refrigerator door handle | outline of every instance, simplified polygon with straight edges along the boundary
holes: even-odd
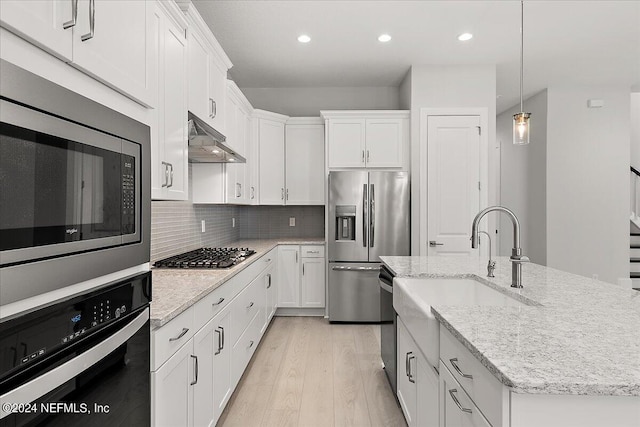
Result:
[[[374,184],[371,184],[370,195],[370,229],[369,246],[373,248],[374,246],[375,219],[375,199]]]
[[[363,247],[367,247],[367,230],[368,226],[367,221],[367,209],[368,205],[367,200],[367,184],[364,184],[363,187]]]

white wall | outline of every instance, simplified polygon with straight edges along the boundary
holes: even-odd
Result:
[[[411,95],[412,97],[411,88],[412,88],[411,81],[411,77],[412,73],[410,68],[403,79],[399,87],[399,98],[400,108],[404,110],[411,110]]]
[[[498,151],[495,146],[496,88],[496,72],[495,65],[440,66],[424,65],[426,66],[412,66],[407,78],[410,78],[411,128],[411,155],[412,187],[411,193],[412,201],[412,254],[419,254],[419,247],[418,234],[420,219],[420,215],[427,215],[419,210],[421,196],[426,198],[426,189],[420,188],[419,168],[421,155],[421,151],[427,147],[420,147],[420,108],[427,108],[467,107],[471,108],[484,107],[488,109],[489,125],[488,133],[489,147],[489,204],[495,204],[497,193],[496,189],[497,177],[494,172],[498,161]],[[490,227],[493,227],[494,218],[490,218]],[[402,87],[407,83],[403,82]]]
[[[240,88],[254,108],[262,109],[291,116],[319,116],[321,110],[339,110],[362,109],[382,110],[387,109],[392,110],[399,109],[400,97],[398,87],[302,87],[280,88],[244,88]]]
[[[546,90],[524,100],[524,110],[531,113],[531,140],[529,145],[517,146],[512,144],[513,122],[513,114],[520,112],[520,105],[514,106],[497,116],[496,127],[497,140],[500,145],[500,204],[512,210],[521,222],[521,246],[525,255],[529,256],[532,262],[545,265],[547,261],[547,223],[546,183],[547,131],[547,92]],[[511,255],[513,241],[511,220],[502,215],[499,228],[500,254]]]
[[[631,93],[631,163],[636,169],[640,170],[640,92]]]
[[[629,210],[630,100],[628,87],[585,88],[581,87],[549,87],[548,92],[547,155],[547,266],[590,277],[595,273],[602,280],[614,283],[620,278],[629,278]],[[592,98],[604,99],[604,108],[587,109],[587,100]]]

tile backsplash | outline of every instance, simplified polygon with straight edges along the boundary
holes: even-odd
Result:
[[[324,206],[246,206],[241,213],[242,218],[240,232],[241,238],[263,238],[324,237]],[[290,226],[289,221],[291,217],[295,218],[295,226]]]
[[[181,202],[171,201],[152,201],[151,228],[151,262],[184,252],[202,247],[226,246],[240,238],[240,219],[243,207],[222,205],[195,205],[188,201]],[[205,220],[205,233],[201,231],[201,220]],[[232,218],[236,218],[236,227],[232,227]]]

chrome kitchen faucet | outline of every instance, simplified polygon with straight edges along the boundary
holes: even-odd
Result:
[[[479,212],[474,219],[472,224],[471,243],[472,248],[477,248],[479,239],[478,225],[482,218],[489,212],[496,211],[505,213],[511,220],[513,224],[513,244],[512,253],[510,260],[512,263],[512,280],[511,287],[518,288],[522,288],[522,263],[531,261],[527,256],[522,255],[520,244],[520,225],[518,219],[512,211],[502,206],[491,206]]]

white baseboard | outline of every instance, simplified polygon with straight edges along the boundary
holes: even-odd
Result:
[[[311,316],[324,317],[325,313],[325,308],[292,308],[284,307],[282,308],[277,308],[275,316]]]

